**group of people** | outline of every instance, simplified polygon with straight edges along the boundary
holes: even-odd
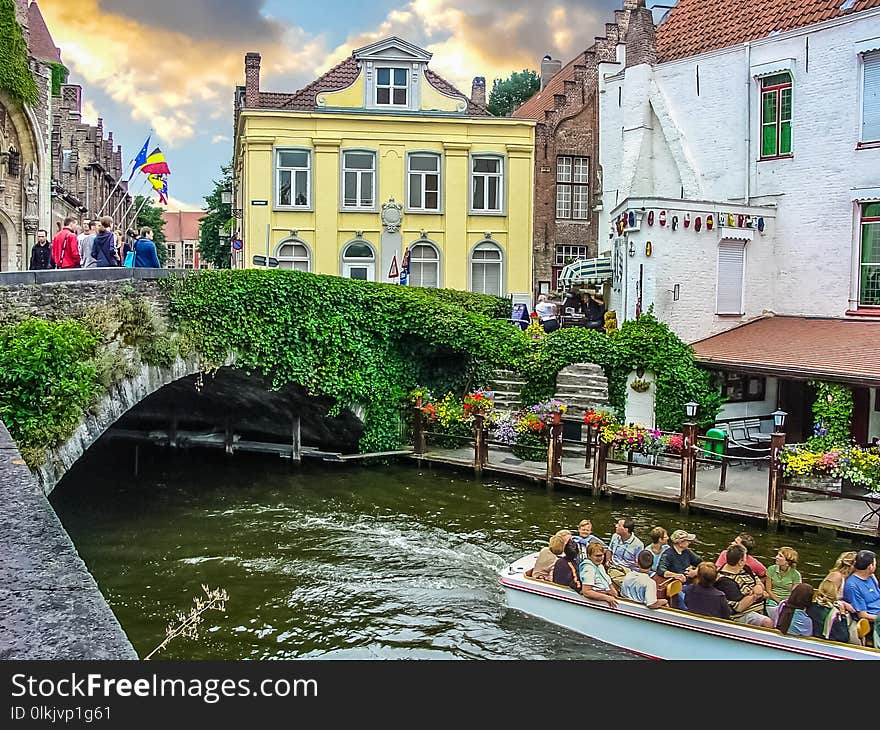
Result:
[[[671,604],[663,594],[670,581],[680,581],[683,589],[671,599],[672,607],[698,614],[777,630],[786,634],[810,636],[846,643],[869,643],[880,649],[880,588],[876,575],[877,560],[875,553],[869,550],[843,552],[816,589],[802,580],[795,548],[779,547],[772,565],[766,567],[752,555],[755,540],[746,533],[740,533],[714,562],[701,559],[691,548],[697,536],[682,529],[675,530],[670,537],[664,527],[653,527],[647,547],[636,535],[634,521],[627,516],[618,520],[608,545],[593,534],[590,519],[581,520],[576,534],[560,529],[538,555],[530,577],[570,587],[585,597],[601,601],[616,609],[620,596],[657,609]],[[863,618],[873,625],[868,637],[860,638],[859,622]]]
[[[600,330],[604,328],[604,317],[605,309],[604,300],[599,292],[591,290],[580,292],[576,289],[567,294],[564,302],[561,296],[553,293],[539,295],[535,308],[535,313],[544,331],[548,333],[556,330],[561,326],[563,314],[567,313],[582,317],[583,326]]]
[[[34,270],[117,267],[125,265],[140,268],[159,268],[160,264],[153,239],[153,231],[148,227],[142,227],[139,234],[130,229],[125,236],[121,229],[115,228],[112,217],[105,216],[95,220],[85,220],[81,223],[74,217],[67,217],[50,243],[47,232],[41,228],[38,232],[37,241],[33,248],[29,269]],[[126,265],[129,252],[133,254]]]

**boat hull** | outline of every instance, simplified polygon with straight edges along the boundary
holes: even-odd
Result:
[[[650,610],[638,603],[621,600],[615,610],[604,603],[584,598],[568,588],[525,577],[524,572],[533,556],[511,565],[500,577],[510,607],[584,635],[647,657],[660,659],[719,660],[880,659],[880,652],[873,649],[802,637],[786,636],[776,632],[727,621],[708,618],[673,609]]]

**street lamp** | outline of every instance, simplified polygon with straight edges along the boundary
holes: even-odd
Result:
[[[685,409],[686,415],[688,419],[692,419],[696,416],[699,405],[698,403],[692,401],[685,404]]]
[[[785,425],[785,421],[788,414],[784,411],[778,410],[772,414],[775,428],[777,432],[781,432]]]
[[[229,189],[225,189],[221,191],[221,204],[228,205],[232,205],[232,191]]]

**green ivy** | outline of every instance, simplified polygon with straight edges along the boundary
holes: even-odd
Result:
[[[51,75],[51,92],[53,96],[59,96],[61,92],[61,86],[67,83],[69,75],[69,70],[63,64],[55,62],[49,64]]]
[[[815,435],[809,439],[809,445],[811,449],[829,450],[846,446],[851,444],[851,426],[853,410],[853,396],[851,388],[843,384],[820,382],[811,383],[817,390],[817,396],[813,406]]]
[[[23,104],[35,105],[38,100],[37,87],[29,66],[29,54],[22,31],[17,21],[14,0],[0,0],[0,89],[6,92],[15,100]]]

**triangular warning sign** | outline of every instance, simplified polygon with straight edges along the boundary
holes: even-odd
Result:
[[[398,267],[396,254],[394,254],[391,265],[388,275],[388,278],[396,278],[399,276],[399,272]]]

